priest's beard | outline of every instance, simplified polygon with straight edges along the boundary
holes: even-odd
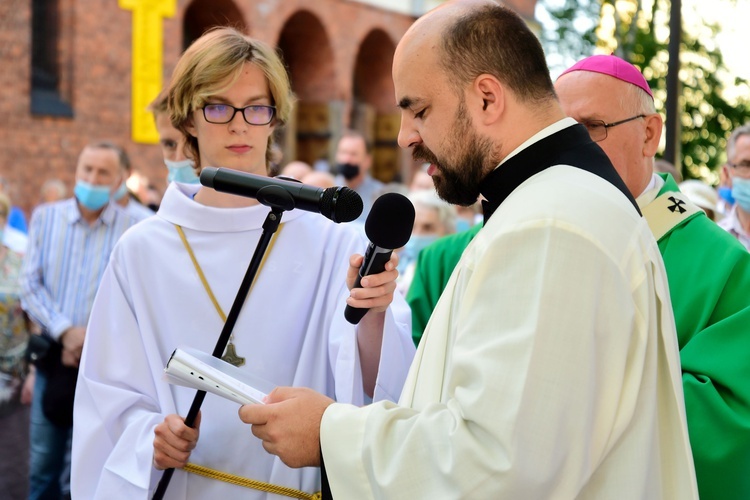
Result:
[[[437,169],[432,178],[434,182],[436,191],[441,198],[450,203],[465,206],[471,205],[475,203],[480,193],[479,187],[481,182],[487,174],[497,163],[493,158],[493,146],[488,138],[480,136],[473,128],[464,103],[461,101],[455,117],[456,122],[451,135],[446,142],[444,149],[447,153],[439,157],[423,144],[416,145],[413,150],[413,158],[418,161],[424,161],[434,164]]]

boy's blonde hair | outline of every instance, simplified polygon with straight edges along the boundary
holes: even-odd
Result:
[[[181,131],[187,139],[187,149],[195,162],[197,171],[201,168],[198,141],[186,131],[193,112],[206,104],[209,98],[228,89],[238,80],[245,62],[250,62],[260,68],[266,77],[270,92],[271,102],[276,108],[273,124],[278,127],[288,122],[292,112],[294,99],[286,69],[279,55],[267,44],[251,38],[232,28],[220,27],[211,30],[199,38],[187,49],[178,62],[171,79],[167,97],[170,119],[174,127]],[[266,168],[271,164],[272,154],[273,134],[270,134],[266,150]]]

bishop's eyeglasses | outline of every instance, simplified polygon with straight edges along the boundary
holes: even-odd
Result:
[[[209,123],[218,124],[225,124],[231,122],[234,118],[237,112],[241,112],[244,119],[248,124],[260,126],[269,124],[273,120],[276,110],[275,106],[261,105],[250,105],[242,108],[238,108],[228,104],[207,104],[202,108],[205,120]]]
[[[607,132],[609,128],[617,126],[640,118],[645,118],[645,114],[639,114],[626,119],[611,123],[607,123],[601,120],[588,120],[581,122],[587,129],[593,142],[599,142],[607,138]]]

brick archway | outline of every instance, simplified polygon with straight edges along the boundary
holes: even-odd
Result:
[[[374,29],[368,33],[360,45],[355,64],[353,85],[355,102],[363,102],[375,108],[379,112],[391,112],[394,108],[394,88],[391,75],[391,69],[396,45],[387,33],[379,29]]]
[[[384,30],[374,28],[365,37],[359,47],[353,71],[353,101],[351,121],[352,127],[363,132],[372,146],[373,162],[372,175],[386,183],[398,179],[401,170],[397,140],[400,123],[400,116],[394,104],[394,89],[391,73],[392,62],[396,44]]]
[[[182,24],[182,31],[183,41],[182,46],[185,50],[192,42],[198,38],[209,29],[216,26],[228,26],[236,28],[245,33],[249,33],[249,26],[246,24],[240,11],[232,0],[193,0],[188,6],[185,11]]]
[[[338,128],[338,114],[333,103],[336,97],[336,90],[334,84],[336,77],[335,58],[328,34],[321,20],[314,14],[306,10],[300,10],[287,19],[280,32],[277,45],[281,52],[288,68],[293,89],[298,99],[295,119],[287,125],[286,129],[278,139],[284,153],[283,164],[293,160],[303,161],[313,165],[318,159],[328,158],[331,139]]]

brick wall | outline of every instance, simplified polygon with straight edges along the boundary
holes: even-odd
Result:
[[[40,186],[48,178],[60,178],[72,189],[77,156],[84,145],[93,140],[110,139],[122,144],[128,151],[135,169],[150,178],[159,187],[164,187],[164,169],[157,145],[135,143],[130,139],[132,12],[119,8],[117,0],[59,0],[62,22],[59,48],[62,58],[62,93],[70,101],[74,114],[72,118],[31,116],[30,109],[31,0],[3,0],[0,4],[0,159],[0,174],[11,181],[13,202],[29,213],[38,201]],[[353,106],[356,74],[358,99],[364,100],[377,109],[385,109],[392,101],[392,84],[389,80],[390,64],[382,62],[414,20],[408,16],[345,0],[193,0],[193,9],[211,9],[212,14],[223,5],[255,37],[274,45],[281,44],[296,47],[295,61],[290,61],[296,87],[302,98],[312,101],[327,100],[338,104],[340,125],[348,127]],[[177,15],[164,21],[164,81],[168,79],[183,48],[183,19],[192,2],[178,0]],[[532,12],[537,0],[517,0],[510,2],[523,13]],[[310,37],[315,43],[305,43]]]
[[[70,76],[61,85],[73,108],[74,116],[70,118],[31,116],[30,109],[31,0],[4,0],[0,5],[0,105],[0,174],[12,182],[14,202],[29,213],[38,201],[40,187],[47,178],[60,178],[72,189],[77,155],[86,143],[99,139],[110,139],[122,144],[128,152],[136,169],[163,187],[164,170],[159,149],[154,145],[133,143],[130,139],[131,67],[131,12],[119,8],[116,0],[60,0],[64,22],[61,28],[60,51],[64,58],[62,72]],[[333,100],[350,101],[352,94],[353,70],[360,42],[374,29],[382,29],[395,43],[412,22],[412,18],[341,0],[256,0],[234,1],[233,7],[240,12],[251,35],[273,44],[277,43],[284,24],[296,13],[303,9],[318,20],[329,47],[307,46],[309,53],[300,66],[305,80],[314,83],[304,88],[315,98],[326,97]],[[182,20],[190,1],[179,0],[176,17],[164,20],[164,79],[168,78],[182,50]],[[292,25],[288,35],[292,38],[305,39],[305,25]],[[323,64],[319,54],[327,54],[334,58],[330,64]],[[217,6],[214,2],[204,2],[208,8]]]
[[[149,175],[156,175],[161,168],[160,152],[152,145],[138,145],[130,141],[130,39],[131,13],[117,8],[117,1],[91,0],[61,0],[61,17],[66,21],[60,30],[61,76],[61,90],[73,108],[74,116],[70,118],[30,115],[30,94],[31,8],[29,0],[0,1],[0,18],[3,24],[0,34],[0,74],[0,174],[9,179],[13,187],[13,201],[29,213],[38,200],[41,183],[50,178],[60,178],[72,189],[77,156],[87,143],[99,139],[111,139],[123,145],[127,150],[136,168]]]

